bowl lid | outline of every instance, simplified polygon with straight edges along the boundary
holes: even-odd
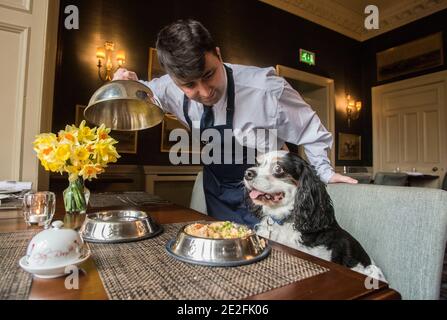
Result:
[[[29,258],[30,264],[39,264],[48,266],[54,263],[59,263],[68,261],[78,257],[80,254],[80,250],[84,243],[78,232],[71,229],[63,228],[63,221],[54,221],[52,224],[52,228],[47,229],[40,232],[33,237],[28,246],[26,254]]]
[[[156,98],[150,88],[140,82],[131,80],[116,80],[107,83],[99,88],[92,96],[87,107],[84,111],[85,118],[90,122],[98,126],[102,124],[113,130],[124,131],[133,131],[145,129],[158,125],[163,120],[164,114],[161,108],[161,104]]]

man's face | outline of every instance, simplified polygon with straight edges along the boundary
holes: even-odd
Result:
[[[172,77],[174,81],[189,99],[194,100],[205,105],[213,105],[218,102],[224,93],[226,83],[225,72],[220,56],[219,49],[218,52],[219,56],[212,52],[205,52],[205,67],[202,76],[198,79],[187,81],[183,81],[174,77]]]

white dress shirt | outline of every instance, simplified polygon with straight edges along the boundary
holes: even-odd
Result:
[[[327,154],[333,143],[332,134],[325,129],[316,113],[291,86],[285,79],[277,76],[274,68],[262,68],[224,63],[233,70],[233,75],[235,87],[235,105],[233,127],[236,139],[260,129],[277,129],[277,149],[281,149],[286,141],[298,145],[303,145],[307,158],[315,168],[321,180],[327,183],[334,173],[329,161]],[[149,81],[141,81],[151,89],[161,103],[164,111],[174,114],[185,126],[189,127],[183,113],[183,102],[184,94],[177,86],[168,75]],[[223,125],[226,121],[226,115],[227,93],[213,106],[215,125]],[[198,128],[203,111],[203,105],[191,99],[188,114],[194,126]]]

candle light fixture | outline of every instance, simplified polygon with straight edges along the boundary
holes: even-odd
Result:
[[[115,44],[111,41],[106,41],[103,47],[98,47],[96,52],[96,56],[98,60],[97,69],[98,67],[98,75],[100,79],[104,82],[111,81],[113,76],[113,74],[116,70],[124,65],[126,58],[125,53],[122,49],[117,51],[115,57],[114,56],[115,48]],[[105,70],[103,73],[101,69],[105,66]]]
[[[359,117],[360,111],[362,107],[362,105],[361,101],[356,101],[349,96],[351,95],[347,95],[346,99],[347,101],[346,106],[346,110],[348,123],[348,127],[352,126],[351,125],[351,121],[353,120],[357,120]]]

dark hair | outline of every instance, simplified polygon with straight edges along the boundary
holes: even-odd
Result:
[[[168,74],[185,81],[194,80],[202,76],[205,66],[205,52],[212,52],[217,55],[216,46],[208,30],[198,21],[187,19],[189,20],[179,20],[165,27],[159,32],[156,44],[157,52],[160,64]]]
[[[306,234],[317,232],[328,228],[336,223],[334,210],[332,201],[326,189],[326,185],[318,177],[314,168],[306,161],[296,154],[287,153],[287,161],[291,163],[295,169],[293,176],[299,182],[295,197],[295,202],[293,211],[295,212],[294,219],[294,228],[302,233],[302,243],[306,244],[307,239]]]

